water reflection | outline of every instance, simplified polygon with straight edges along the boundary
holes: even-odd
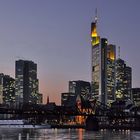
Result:
[[[78,132],[79,140],[83,140],[83,129],[79,129]]]
[[[91,131],[87,131],[83,129],[0,129],[0,140],[67,140],[65,139],[70,140],[111,140],[109,139],[114,140],[139,140],[140,138],[140,132],[132,131],[128,130],[116,131],[102,130],[95,132]]]

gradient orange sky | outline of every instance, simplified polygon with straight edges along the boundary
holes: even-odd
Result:
[[[40,91],[44,96],[44,102],[45,104],[47,95],[50,95],[50,101],[55,101],[58,105],[60,102],[61,92],[68,92],[68,81],[73,80],[80,80],[91,81],[91,71],[90,73],[91,60],[90,27],[95,15],[95,9],[98,8],[98,31],[100,36],[107,38],[109,43],[114,44],[121,47],[121,58],[125,60],[127,64],[132,67],[133,87],[140,87],[140,73],[139,75],[140,67],[139,60],[140,44],[139,39],[140,41],[140,7],[139,9],[140,1],[138,0],[119,0],[115,1],[111,0],[61,0],[23,0],[25,1],[17,0],[1,0],[0,3],[0,64],[0,73],[8,74],[14,77],[15,65],[15,60],[22,59],[35,61],[38,67],[38,75],[40,86]]]

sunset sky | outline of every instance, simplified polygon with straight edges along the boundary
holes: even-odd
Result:
[[[95,9],[98,8],[98,31],[100,36],[108,39],[108,43],[121,47],[121,58],[125,60],[128,65],[132,67],[132,78],[133,87],[140,87],[140,0],[0,0],[0,68],[0,72],[15,77],[15,60],[22,59],[34,61],[38,66],[38,76],[40,84],[39,90],[44,96],[44,102],[45,104],[47,95],[50,95],[50,100],[60,104],[61,92],[68,92],[68,80],[80,80],[91,81],[91,75],[90,66],[91,60],[90,27],[95,15]]]

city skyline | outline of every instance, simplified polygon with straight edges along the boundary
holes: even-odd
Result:
[[[44,104],[47,100],[46,97],[50,95],[50,100],[60,104],[60,96],[62,92],[68,91],[67,83],[71,80],[80,80],[91,81],[91,73],[90,69],[91,65],[90,58],[91,58],[90,25],[93,20],[94,22],[95,13],[95,9],[98,8],[98,31],[101,37],[107,38],[110,44],[114,44],[118,48],[119,45],[121,49],[120,57],[128,63],[132,68],[132,87],[140,87],[140,79],[139,72],[140,68],[138,63],[139,57],[139,35],[140,31],[139,26],[140,22],[139,7],[140,2],[127,0],[111,1],[107,0],[106,2],[102,1],[90,0],[86,1],[82,0],[79,2],[74,0],[70,1],[60,0],[59,2],[55,0],[41,1],[34,0],[28,1],[20,1],[14,0],[12,1],[0,1],[1,13],[0,11],[1,23],[0,28],[1,32],[0,37],[0,44],[1,48],[0,57],[0,72],[15,77],[14,71],[14,66],[15,60],[20,59],[32,60],[38,64],[38,78],[40,82],[40,92],[44,94]]]

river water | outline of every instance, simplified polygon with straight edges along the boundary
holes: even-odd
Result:
[[[97,132],[89,131],[87,131],[83,129],[0,129],[0,140],[140,140],[140,131],[128,131],[130,130],[124,131],[119,131],[101,130]]]

